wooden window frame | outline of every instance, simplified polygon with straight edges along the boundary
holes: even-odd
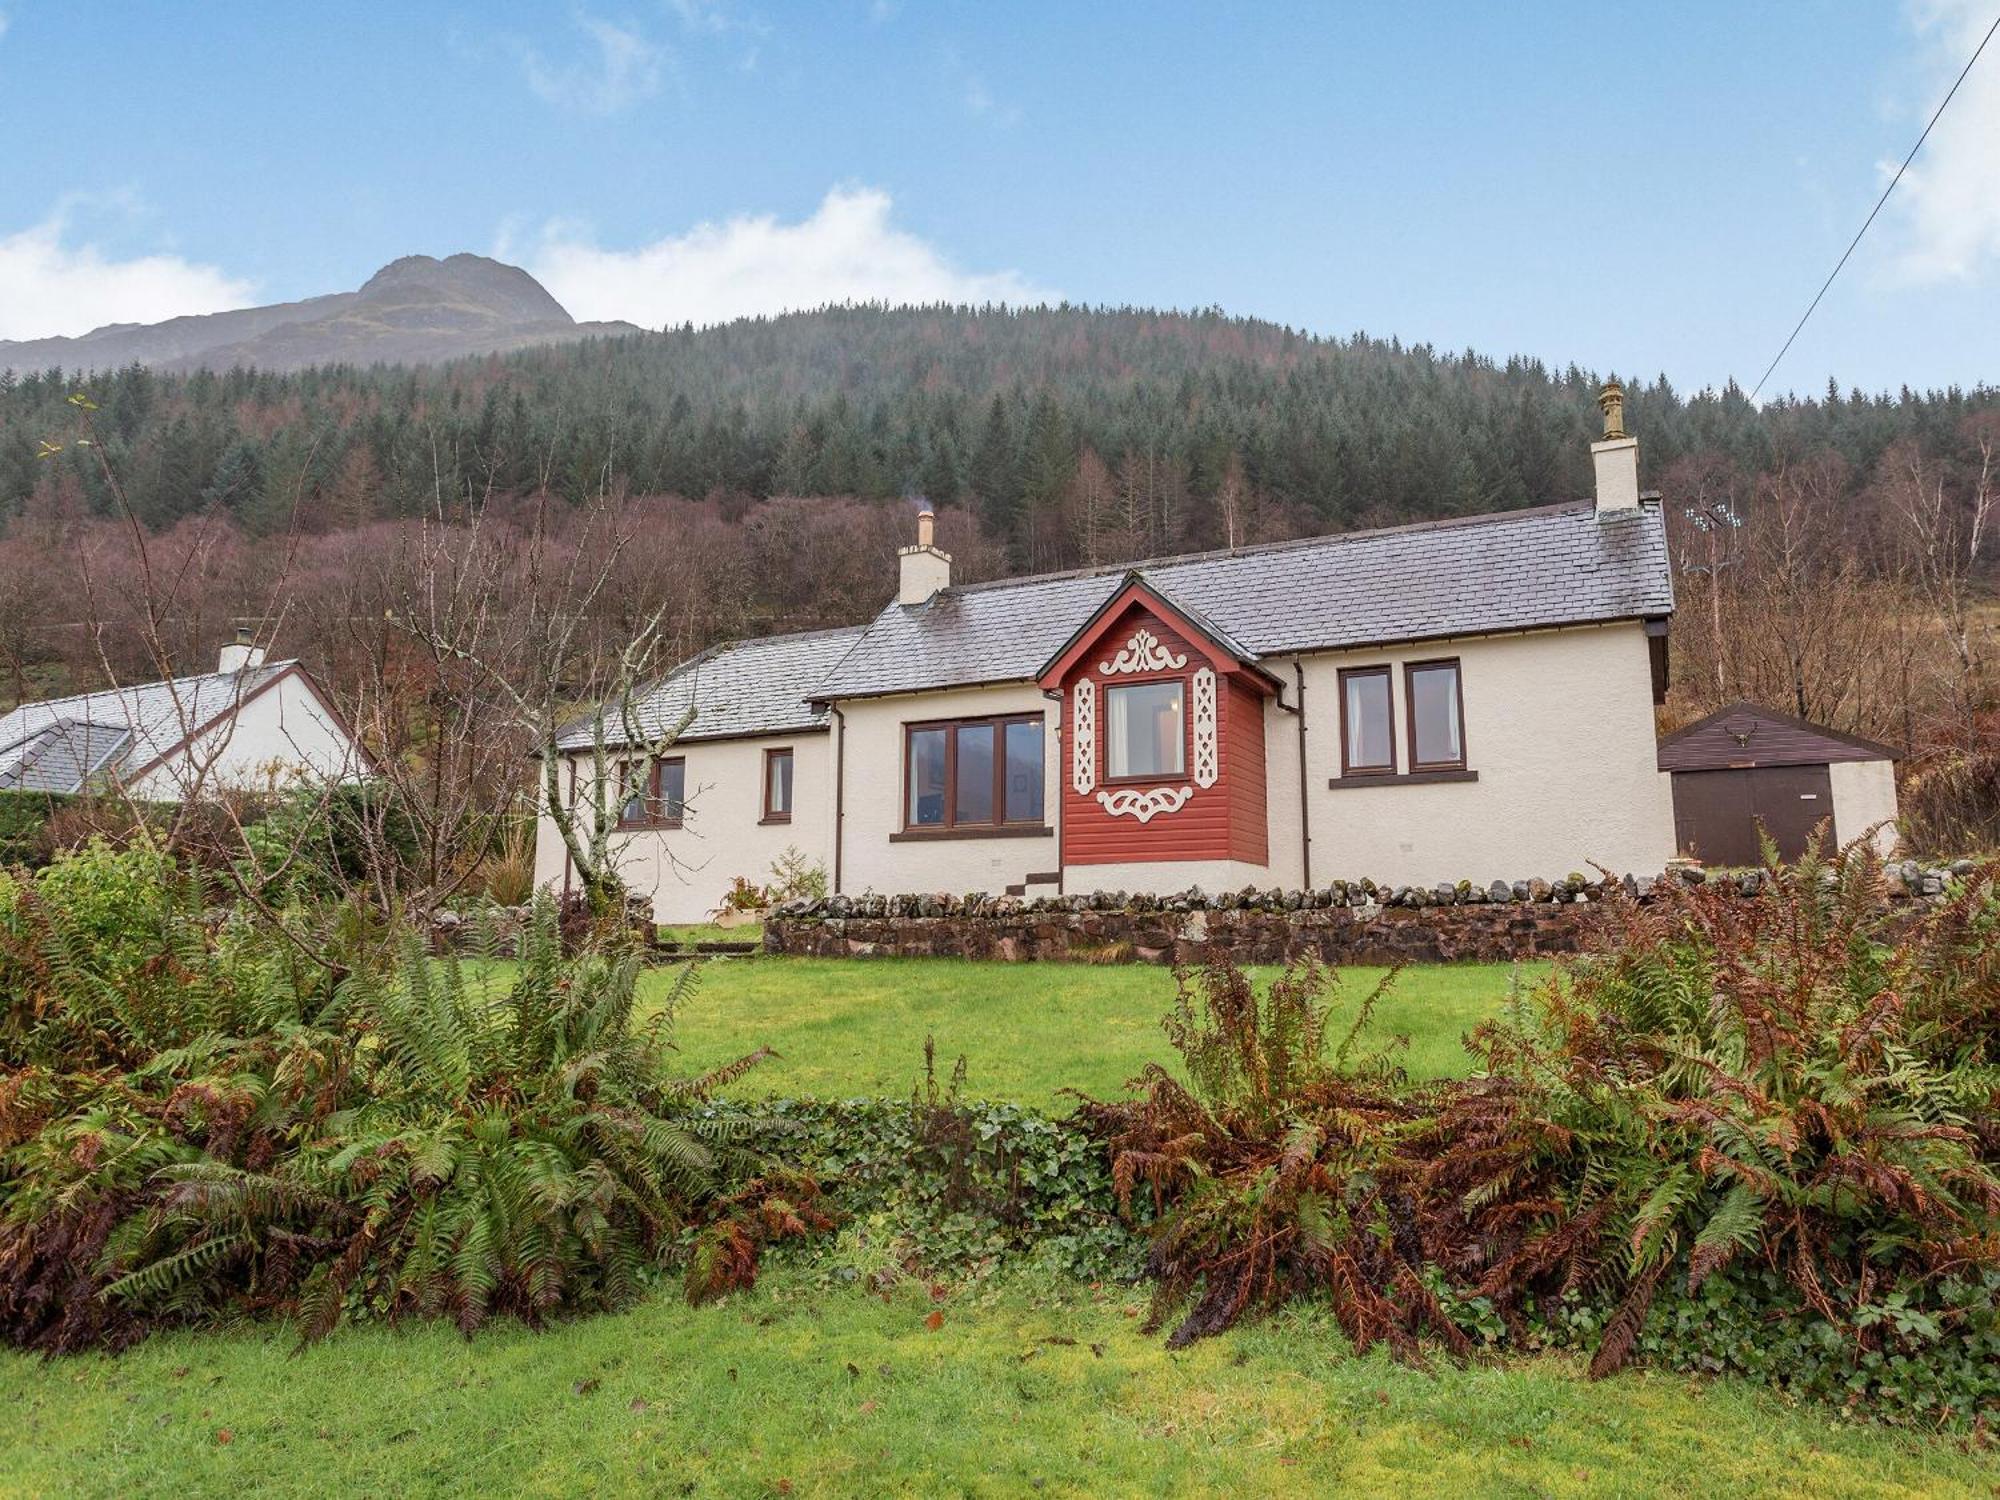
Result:
[[[1045,713],[1018,712],[1006,714],[906,722],[903,726],[898,832],[890,836],[893,841],[933,838],[1020,837],[1048,835],[1053,831],[1047,820],[1047,758],[1048,730]],[[1006,726],[1018,723],[1033,724],[1043,735],[1043,817],[1034,820],[1006,818]],[[962,823],[956,822],[958,733],[962,727],[992,727],[994,737],[993,820]],[[943,793],[946,821],[936,824],[917,824],[910,821],[911,740],[915,733],[933,730],[946,730],[946,763]]]
[[[1406,729],[1408,740],[1408,763],[1413,774],[1465,771],[1468,767],[1466,730],[1463,697],[1463,674],[1461,660],[1455,657],[1405,662],[1403,674]],[[1416,701],[1413,689],[1415,675],[1421,671],[1445,668],[1452,668],[1454,679],[1454,705],[1457,721],[1458,757],[1448,761],[1422,761],[1419,756],[1416,715]]]
[[[1108,786],[1157,784],[1187,780],[1192,756],[1191,735],[1192,699],[1189,676],[1183,675],[1162,675],[1130,681],[1102,681],[1099,687],[1098,727],[1100,763],[1105,770],[1100,782]],[[1179,689],[1181,707],[1181,737],[1182,765],[1178,771],[1140,774],[1112,775],[1110,768],[1111,721],[1110,700],[1113,694],[1124,689],[1154,687],[1169,684]]]
[[[1341,779],[1370,779],[1396,776],[1398,770],[1394,707],[1394,675],[1392,665],[1386,664],[1340,669],[1337,675],[1339,706]],[[1349,705],[1348,683],[1351,678],[1380,677],[1389,693],[1388,724],[1389,761],[1385,764],[1356,767],[1350,760]]]
[[[780,756],[791,760],[792,772],[791,799],[795,805],[797,792],[795,746],[764,748],[762,763],[761,825],[790,824],[794,815],[790,807],[782,811],[774,811],[771,802],[773,762]]]
[[[643,800],[648,815],[634,820],[624,817],[626,798],[623,787],[623,768],[633,763],[632,759],[621,761],[618,797],[619,814],[615,826],[621,830],[644,830],[677,829],[683,827],[686,798],[685,756],[646,757],[647,767]],[[678,764],[682,769],[681,813],[670,816],[663,811],[665,803],[660,789],[664,768],[670,764]]]

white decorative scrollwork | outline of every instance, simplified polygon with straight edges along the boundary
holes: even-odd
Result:
[[[1212,669],[1204,667],[1193,673],[1193,778],[1196,785],[1205,788],[1213,786],[1219,778],[1217,677]]]
[[[1125,788],[1113,791],[1099,791],[1095,798],[1108,814],[1115,816],[1131,816],[1143,825],[1157,815],[1176,813],[1194,793],[1190,786],[1141,789]]]
[[[1099,671],[1107,675],[1131,674],[1149,671],[1178,669],[1186,665],[1187,656],[1169,651],[1148,629],[1140,628],[1128,641],[1122,650],[1110,661],[1100,662]]]
[[[1073,688],[1070,730],[1072,750],[1072,779],[1074,790],[1080,795],[1090,795],[1096,784],[1096,684],[1087,677],[1077,681]]]

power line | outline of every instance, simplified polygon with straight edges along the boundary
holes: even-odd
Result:
[[[1913,147],[1903,161],[1851,242],[1752,391],[1750,398],[1753,402],[1787,352],[1862,239],[1921,148],[1944,111],[2000,26],[2000,14],[1995,20],[1936,109]]]

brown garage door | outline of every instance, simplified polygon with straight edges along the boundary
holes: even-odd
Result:
[[[1823,821],[1828,822],[1827,837],[1835,840],[1829,768],[1825,764],[1737,769],[1675,772],[1672,781],[1679,851],[1711,865],[1742,866],[1761,864],[1758,824],[1773,838],[1784,861],[1794,861],[1807,851],[1815,828]]]

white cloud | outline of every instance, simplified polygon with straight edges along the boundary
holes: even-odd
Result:
[[[789,225],[770,215],[735,217],[721,223],[708,222],[633,250],[602,249],[574,225],[549,224],[530,247],[510,247],[505,234],[496,255],[521,261],[579,320],[623,319],[653,327],[689,322],[700,324],[848,301],[880,301],[894,304],[1007,302],[1017,304],[1054,300],[1058,294],[1032,284],[1014,270],[970,271],[955,266],[937,247],[892,223],[891,195],[869,187],[834,188],[808,218]]]
[[[1969,280],[2000,264],[2000,37],[1996,37],[1971,71],[1897,189],[1895,198],[1905,237],[1899,260],[1901,272],[1915,281]],[[1919,0],[1911,12],[1923,59],[1921,104],[1915,118],[1926,120],[1995,19],[1991,0]]]
[[[0,237],[0,339],[26,339],[80,334],[108,323],[150,323],[181,315],[209,313],[249,305],[255,286],[215,268],[163,253],[121,260],[109,256],[95,245],[69,243],[67,213],[60,208],[41,223]]]
[[[598,115],[610,115],[659,91],[663,59],[662,50],[636,29],[579,13],[574,22],[589,38],[588,56],[565,64],[553,64],[532,46],[518,40],[514,43],[529,89],[548,104]]]

